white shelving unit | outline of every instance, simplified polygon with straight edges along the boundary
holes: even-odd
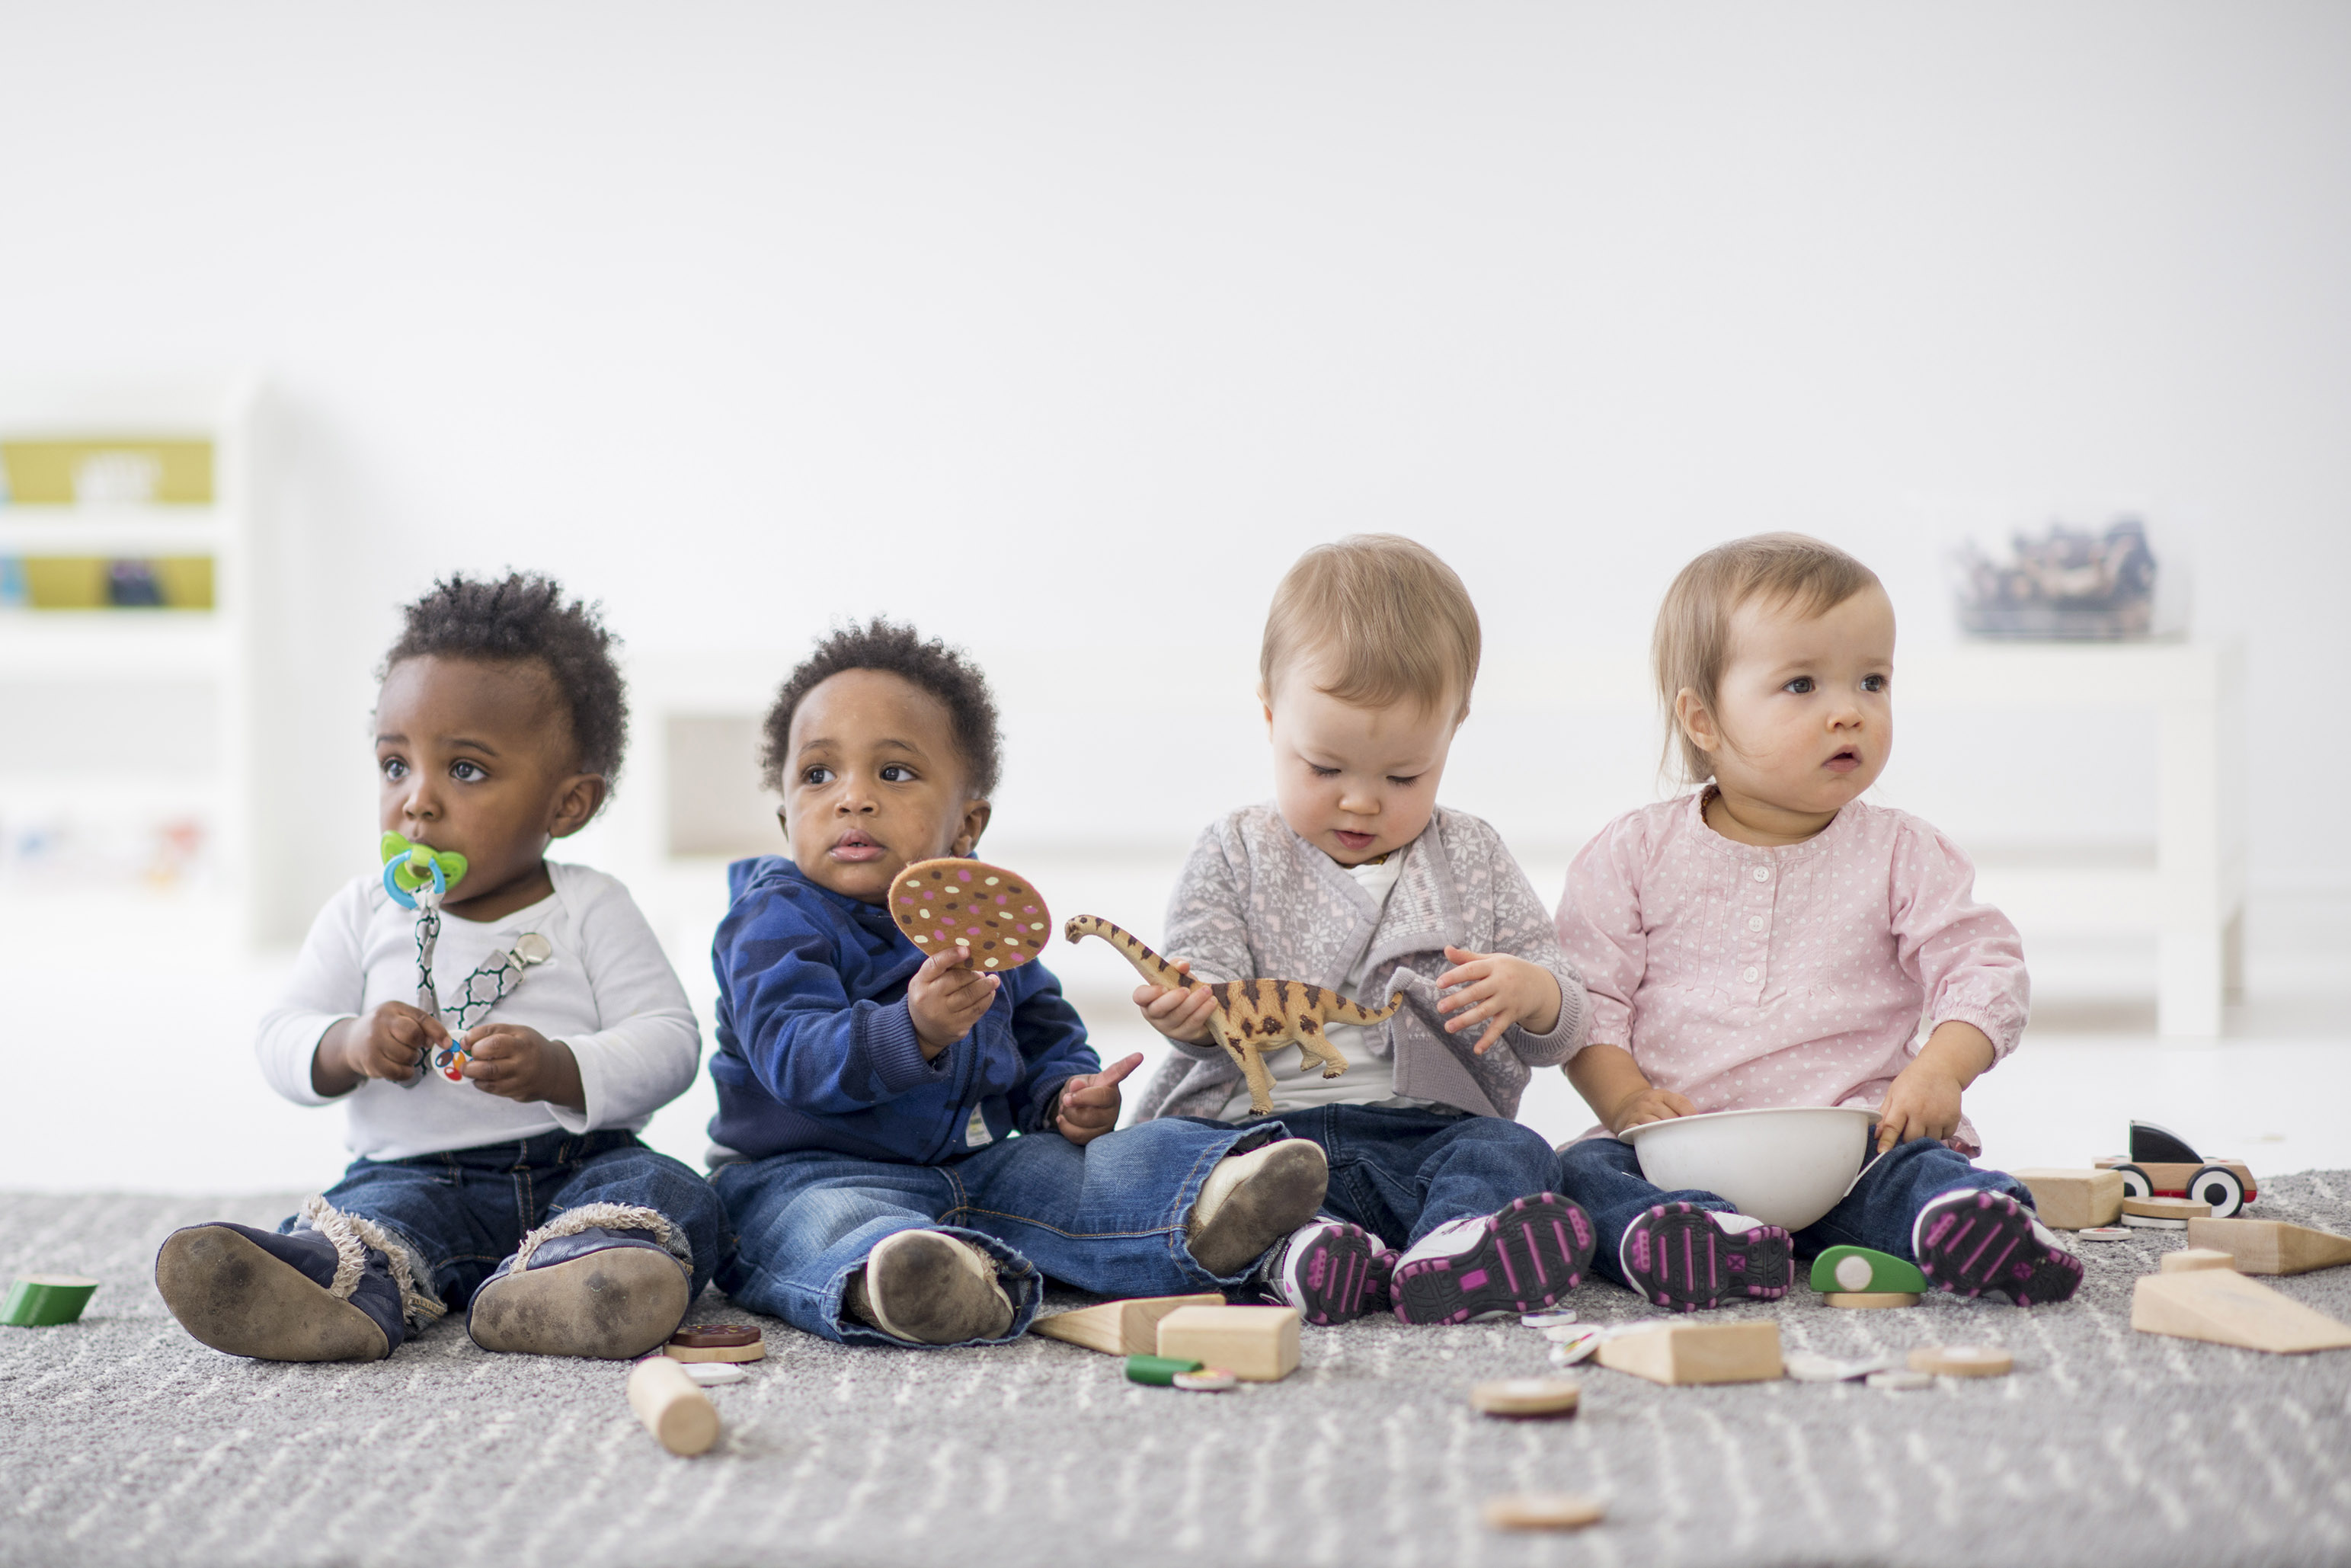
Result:
[[[211,504],[46,503],[13,497],[0,507],[0,558],[211,559],[212,608],[0,608],[0,935],[17,948],[89,938],[90,921],[131,942],[162,929],[210,931],[230,947],[246,945],[255,929],[250,854],[256,834],[252,748],[257,685],[252,639],[255,382],[65,386],[19,382],[0,383],[0,441],[198,441],[212,446]],[[178,868],[159,860],[154,876],[86,860],[42,872],[23,854],[25,837],[66,824],[87,844],[132,843],[173,821],[194,825],[196,849]]]

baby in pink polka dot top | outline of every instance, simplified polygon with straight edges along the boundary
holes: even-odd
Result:
[[[1621,816],[1578,854],[1556,917],[1562,949],[1586,977],[1592,1024],[1564,1071],[1604,1124],[1562,1152],[1558,1190],[1585,1206],[1600,1232],[1595,1268],[1664,1306],[1689,1310],[1786,1292],[1797,1256],[1852,1244],[1914,1260],[1937,1288],[2029,1304],[2069,1299],[2081,1280],[2081,1265],[2034,1217],[2029,1189],[2011,1176],[1971,1164],[1981,1146],[1960,1105],[1966,1086],[2017,1046],[2030,994],[2018,932],[2000,912],[1973,899],[1973,867],[1952,841],[1915,816],[1860,801],[1890,756],[1895,614],[1877,578],[1854,558],[1812,538],[1781,533],[1736,541],[1703,554],[1678,575],[1661,609],[1653,653],[1677,755],[1698,792]],[[1835,1208],[1795,1235],[1740,1214],[1712,1192],[1664,1192],[1644,1179],[1635,1149],[1614,1134],[1646,1123],[1721,1110],[1848,1104],[1879,1112],[1875,1157]]]

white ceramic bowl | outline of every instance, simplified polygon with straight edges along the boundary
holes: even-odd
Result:
[[[1794,1231],[1819,1220],[1847,1192],[1865,1165],[1876,1113],[1863,1108],[1802,1107],[1731,1111],[1677,1118],[1639,1125],[1622,1135],[1634,1145],[1646,1179],[1662,1189],[1705,1189],[1726,1198],[1741,1213]]]

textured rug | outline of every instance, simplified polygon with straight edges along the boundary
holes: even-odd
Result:
[[[2075,1302],[2030,1312],[1933,1297],[1914,1311],[1842,1312],[1802,1290],[1775,1309],[1785,1347],[1847,1355],[1947,1342],[2006,1345],[2016,1373],[1908,1393],[1792,1383],[1673,1390],[1587,1366],[1579,1417],[1516,1425],[1473,1415],[1463,1397],[1473,1380],[1547,1371],[1543,1340],[1517,1323],[1413,1330],[1385,1320],[1306,1333],[1305,1367],[1287,1382],[1213,1396],[1127,1385],[1115,1361],[1040,1338],[995,1350],[925,1354],[832,1346],[768,1322],[770,1359],[715,1394],[726,1430],[703,1458],[668,1457],[631,1416],[618,1365],[485,1354],[450,1321],[378,1364],[295,1367],[235,1360],[195,1344],[165,1314],[150,1281],[152,1252],[171,1228],[209,1217],[273,1224],[293,1200],[0,1196],[0,1273],[78,1271],[106,1282],[78,1325],[0,1332],[0,1562],[11,1564],[2194,1564],[2351,1563],[2351,1350],[2283,1358],[2132,1333],[2129,1290],[2177,1236],[2082,1246],[2089,1279]],[[1490,1493],[1568,1489],[1606,1498],[1607,1521],[1572,1536],[1496,1535],[1479,1522]],[[2351,1230],[2351,1175],[2328,1172],[2265,1181],[2256,1214]],[[2276,1282],[2288,1294],[2351,1319],[2351,1267]],[[1627,1292],[1592,1284],[1569,1303],[1595,1322],[1645,1315]],[[714,1291],[694,1315],[739,1318]]]

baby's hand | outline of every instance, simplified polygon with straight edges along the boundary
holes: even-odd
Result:
[[[1513,1025],[1525,1026],[1532,1034],[1547,1034],[1557,1025],[1562,998],[1557,979],[1547,970],[1529,961],[1505,955],[1480,955],[1447,946],[1445,955],[1456,967],[1437,978],[1439,988],[1459,987],[1437,1003],[1440,1013],[1466,1009],[1445,1024],[1447,1033],[1456,1033],[1482,1021],[1488,1026],[1472,1049],[1481,1056]]]
[[[1081,1146],[1114,1129],[1122,1104],[1119,1083],[1144,1061],[1143,1054],[1135,1052],[1098,1073],[1076,1076],[1064,1081],[1061,1089],[1056,1128],[1070,1143]]]
[[[918,1046],[926,1061],[933,1061],[968,1033],[992,1005],[1001,985],[998,976],[972,970],[968,966],[969,949],[957,946],[928,956],[909,984],[906,1004],[915,1029]]]
[[[1177,988],[1145,984],[1137,988],[1132,997],[1153,1028],[1169,1040],[1193,1044],[1204,1044],[1209,1040],[1208,1019],[1215,1010],[1215,997],[1203,987],[1192,986]],[[1174,967],[1189,979],[1189,960],[1173,960]]]
[[[1892,1082],[1879,1112],[1876,1147],[1880,1154],[1915,1138],[1948,1139],[1956,1130],[1961,1115],[1962,1082],[1933,1061],[1922,1059],[1915,1061]]]
[[[352,1020],[341,1046],[342,1064],[357,1077],[403,1082],[414,1076],[429,1051],[436,1050],[451,1038],[441,1019],[406,1003],[387,1000],[361,1018]]]
[[[1634,1126],[1694,1114],[1694,1103],[1678,1092],[1652,1086],[1636,1093],[1619,1106],[1610,1123],[1610,1131],[1618,1134]]]
[[[551,1102],[579,1112],[586,1106],[576,1057],[563,1041],[551,1041],[526,1025],[493,1022],[478,1026],[467,1032],[461,1042],[470,1057],[463,1075],[484,1092],[521,1102]]]

